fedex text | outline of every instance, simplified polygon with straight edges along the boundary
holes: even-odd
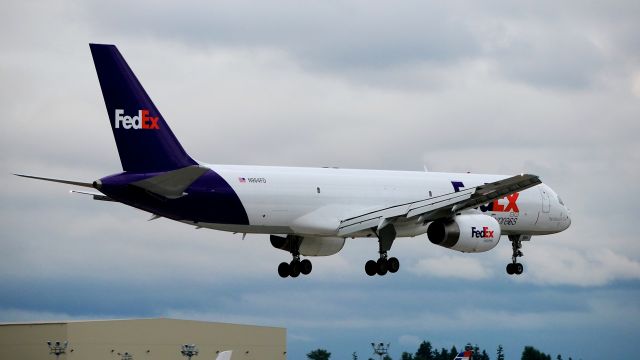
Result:
[[[471,228],[471,237],[474,238],[474,237],[479,238],[494,238],[494,230],[490,230],[489,227],[486,227],[486,226],[481,229],[474,227]]]
[[[138,115],[134,116],[124,115],[124,109],[115,109],[115,128],[134,129],[145,129],[152,130],[154,129],[159,130],[159,126],[158,121],[159,117],[155,117],[149,116],[149,110],[143,109],[138,111]]]

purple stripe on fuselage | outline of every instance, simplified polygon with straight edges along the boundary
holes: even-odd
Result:
[[[117,201],[170,219],[223,224],[232,224],[249,225],[248,216],[238,196],[227,182],[219,175],[212,170],[208,170],[185,190],[186,195],[175,199],[169,199],[129,184],[138,181],[163,174],[161,173],[129,173],[125,172],[108,176],[101,179],[100,191]]]

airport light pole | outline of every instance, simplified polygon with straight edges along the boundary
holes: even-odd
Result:
[[[50,354],[55,355],[57,360],[61,354],[65,354],[68,345],[68,341],[61,342],[59,341],[51,342],[53,341],[47,341],[47,344],[50,350]]]
[[[191,360],[192,357],[198,355],[199,351],[196,345],[194,344],[183,344],[181,347],[181,354]]]
[[[126,352],[122,353],[117,353],[120,357],[121,355],[121,360],[133,360],[133,354]]]
[[[388,344],[380,343],[379,344],[371,343],[374,353],[380,357],[380,360],[382,360],[384,356],[388,354],[388,349],[390,346],[390,344]]]

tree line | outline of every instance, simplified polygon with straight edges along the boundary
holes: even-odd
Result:
[[[405,352],[401,354],[400,360],[453,360],[458,353],[458,351],[454,345],[451,349],[442,348],[438,349],[433,347],[429,341],[423,341],[419,346],[415,353]],[[532,346],[525,346],[521,355],[520,360],[566,360],[559,353],[554,359],[551,355],[542,352]],[[482,351],[478,345],[472,346],[469,343],[465,348],[474,351],[471,360],[491,360],[490,356],[484,348]],[[324,349],[316,349],[307,354],[308,360],[331,360],[331,353]],[[499,345],[496,350],[495,360],[505,360],[503,345]],[[358,354],[355,351],[352,355],[352,360],[359,360]],[[382,360],[393,360],[391,356],[385,355]],[[368,360],[379,360],[369,357]],[[570,356],[567,360],[573,360]]]

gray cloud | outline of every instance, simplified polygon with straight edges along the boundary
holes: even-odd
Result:
[[[638,306],[616,300],[637,298],[640,246],[635,237],[640,175],[638,133],[640,67],[636,2],[583,3],[503,2],[433,4],[337,1],[300,3],[217,2],[202,4],[56,2],[10,2],[0,16],[4,48],[0,61],[0,162],[1,174],[0,229],[0,320],[169,315],[288,326],[296,338],[289,353],[302,357],[312,347],[330,343],[345,358],[353,351],[352,344],[410,336],[425,337],[446,348],[472,339],[492,349],[498,339],[508,339],[514,356],[530,340],[546,351],[564,352],[567,346],[586,351],[603,351],[583,345],[608,342],[622,353],[633,350],[629,334],[638,333]],[[423,237],[398,241],[392,252],[402,260],[402,270],[395,278],[369,279],[363,273],[363,262],[376,255],[376,244],[366,240],[350,241],[339,256],[314,260],[314,274],[301,282],[284,282],[275,277],[275,266],[290,255],[271,248],[265,236],[248,237],[192,228],[165,220],[146,222],[148,214],[66,193],[69,187],[19,179],[8,174],[17,171],[89,181],[120,169],[87,42],[116,42],[190,154],[206,162],[421,170],[424,160],[431,170],[505,173],[533,172],[558,191],[573,210],[571,230],[554,236],[538,237],[524,246],[526,274],[515,280],[503,274],[510,250],[505,241],[489,254],[458,254],[433,246]],[[434,265],[463,264],[476,272],[466,278],[426,270]],[[485,329],[461,331],[456,324],[476,315],[495,324]],[[505,324],[514,319],[530,328],[515,332]],[[587,329],[606,329],[604,340]],[[554,330],[561,318],[564,331]],[[436,325],[449,329],[438,334]]]

